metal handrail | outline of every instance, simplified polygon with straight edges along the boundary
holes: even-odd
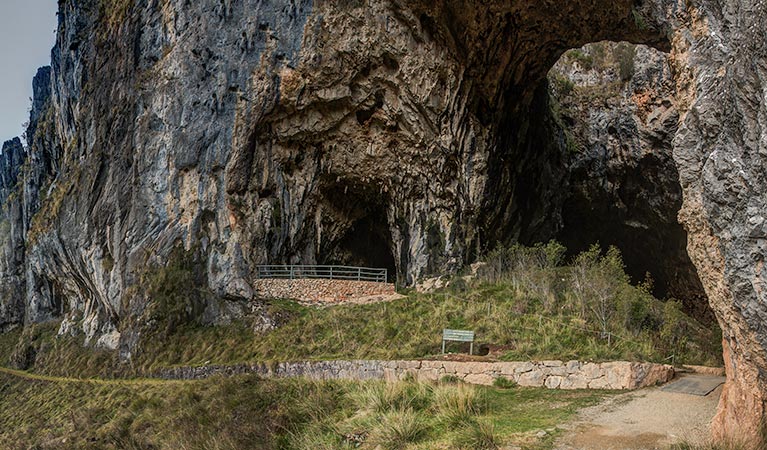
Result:
[[[349,266],[331,265],[259,265],[257,268],[257,278],[262,279],[304,279],[308,278],[317,279],[332,279],[381,282],[386,283],[388,279],[388,269],[382,268],[370,268]]]

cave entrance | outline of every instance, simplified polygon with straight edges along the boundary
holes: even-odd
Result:
[[[675,85],[667,54],[650,47],[622,42],[602,41],[565,52],[549,71],[548,80],[553,123],[560,127],[568,176],[561,209],[561,227],[555,236],[573,255],[598,242],[602,247],[615,246],[621,250],[627,271],[635,283],[643,282],[648,273],[652,280],[654,296],[679,299],[690,314],[705,323],[713,323],[714,319],[696,270],[687,253],[687,233],[677,219],[682,203],[682,190],[672,152],[679,115],[674,105]]]
[[[363,185],[337,184],[339,183],[327,183],[323,191],[323,196],[328,207],[326,211],[326,228],[334,230],[334,237],[323,243],[321,264],[340,265],[388,269],[388,281],[393,283],[397,281],[397,264],[392,252],[393,242],[385,207],[385,200],[377,190]]]
[[[380,211],[377,211],[354,222],[344,235],[338,244],[336,252],[336,260],[330,263],[363,267],[384,268],[388,270],[389,282],[394,282],[396,278],[396,267],[394,258],[391,252],[391,240],[389,230],[381,219]]]

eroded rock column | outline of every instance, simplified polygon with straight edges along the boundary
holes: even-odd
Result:
[[[767,382],[765,349],[767,345],[767,296],[765,290],[764,260],[767,255],[767,172],[767,111],[766,107],[767,47],[764,31],[767,26],[767,7],[764,1],[735,1],[720,2],[703,1],[676,11],[672,58],[675,64],[679,102],[682,112],[679,129],[674,142],[674,158],[678,166],[684,197],[680,219],[689,232],[688,251],[697,268],[712,307],[723,330],[724,358],[728,378],[713,425],[714,438],[755,440],[764,419]]]

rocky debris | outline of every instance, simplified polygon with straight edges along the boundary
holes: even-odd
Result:
[[[603,363],[583,363],[573,360],[565,364],[561,361],[539,362],[456,362],[423,360],[401,361],[354,360],[350,361],[288,362],[281,363],[228,366],[177,367],[162,370],[156,376],[167,379],[198,379],[218,375],[231,375],[247,373],[278,377],[294,377],[299,376],[317,379],[351,379],[360,380],[373,379],[398,380],[413,376],[418,380],[437,381],[448,375],[471,384],[492,385],[495,379],[503,377],[521,386],[534,387],[546,387],[550,389],[637,389],[667,382],[673,378],[674,372],[672,366],[648,363],[615,362]],[[579,367],[584,369],[568,372],[565,368]]]
[[[254,282],[254,290],[256,297],[264,299],[291,299],[303,303],[313,305],[326,305],[352,303],[369,302],[377,300],[386,300],[396,295],[395,284],[352,280],[308,279],[259,279]]]

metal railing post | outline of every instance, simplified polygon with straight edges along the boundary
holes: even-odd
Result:
[[[293,280],[294,278],[294,266],[291,265],[290,268],[290,279]]]
[[[330,266],[330,278],[332,281],[333,277],[333,266]]]

